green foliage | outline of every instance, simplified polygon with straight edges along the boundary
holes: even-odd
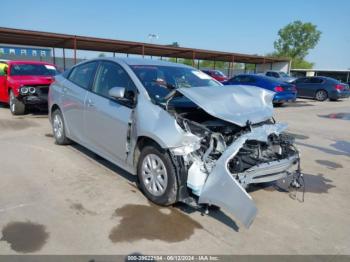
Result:
[[[272,53],[266,55],[272,57],[277,57],[290,58],[292,61],[292,68],[301,68],[308,69],[312,68],[314,64],[303,59],[308,55],[310,49],[312,49],[316,46],[319,41],[321,33],[318,29],[317,31],[317,26],[310,23],[303,23],[300,21],[295,21],[280,29],[278,33],[279,37],[274,43],[275,51]]]
[[[300,21],[294,21],[278,31],[279,38],[274,42],[274,46],[276,50],[277,55],[280,56],[289,57],[293,59],[301,59],[305,58],[308,54],[309,50],[314,48],[317,44],[321,35],[321,31],[317,30],[317,26],[310,23],[303,23]]]
[[[99,57],[103,58],[101,57],[105,57],[107,56],[103,53],[101,53],[97,56]]]
[[[314,64],[314,63],[306,61],[302,59],[296,59],[292,60],[292,69],[312,69]]]
[[[167,46],[176,47],[180,47],[180,44],[178,42],[174,42],[170,44]]]

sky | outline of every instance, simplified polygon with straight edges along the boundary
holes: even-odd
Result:
[[[287,1],[267,0],[263,1],[253,0],[244,1],[226,0],[100,0],[62,0],[58,1],[48,0],[12,0],[2,2],[0,6],[1,10],[0,26],[5,27],[100,37],[133,41],[150,42],[148,34],[156,34],[160,37],[152,42],[159,44],[168,44],[176,42],[185,47],[242,53],[264,55],[273,51],[273,42],[278,38],[277,31],[292,21],[298,20],[315,24],[322,33],[319,43],[309,54],[306,59],[315,63],[314,68],[327,69],[350,69],[350,0],[291,0]]]

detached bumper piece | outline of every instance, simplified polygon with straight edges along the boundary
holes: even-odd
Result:
[[[249,132],[241,136],[227,148],[216,162],[215,165],[209,174],[201,191],[198,202],[200,204],[206,204],[219,206],[233,213],[236,218],[248,228],[252,223],[256,216],[257,212],[257,208],[251,196],[246,192],[245,187],[250,184],[254,183],[271,182],[291,175],[295,175],[299,166],[299,156],[298,151],[285,158],[268,162],[260,163],[242,172],[234,174],[229,171],[229,162],[235,157],[247,140],[255,140],[263,142],[267,142],[271,134],[280,135],[286,129],[286,125],[278,124],[273,125],[266,125],[254,128]],[[294,171],[289,171],[295,167]]]
[[[288,171],[292,166],[297,164],[299,160],[298,156],[294,154],[294,156],[284,159],[276,161],[269,162],[257,165],[249,169],[244,172],[237,175],[239,181],[241,185],[245,188],[247,185],[257,183],[263,183],[275,181],[290,175],[292,175],[292,173]]]

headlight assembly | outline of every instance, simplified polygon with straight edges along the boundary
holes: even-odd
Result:
[[[28,94],[29,90],[29,88],[27,87],[21,87],[20,89],[20,93],[24,95],[27,94]]]
[[[29,91],[32,95],[33,94],[36,92],[36,88],[34,87],[29,87]]]

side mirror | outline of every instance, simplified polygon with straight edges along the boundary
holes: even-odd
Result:
[[[123,99],[125,95],[125,88],[121,87],[114,87],[109,90],[109,96],[116,99]]]

